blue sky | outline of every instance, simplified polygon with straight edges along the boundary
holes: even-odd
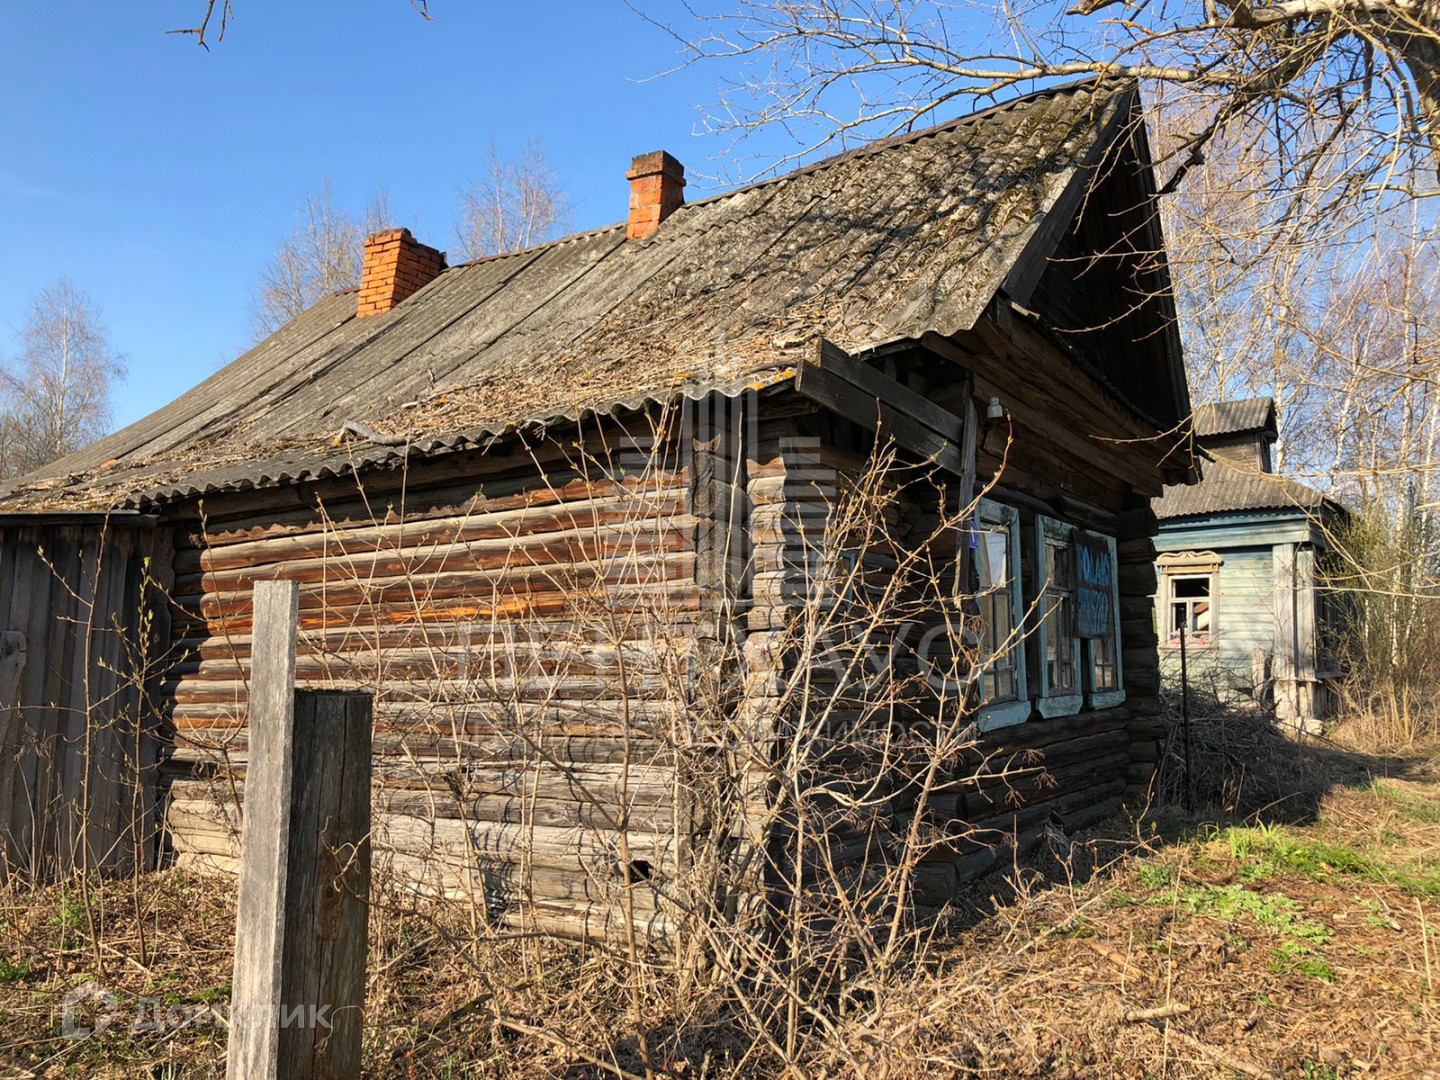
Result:
[[[540,139],[572,198],[577,230],[619,220],[627,213],[625,170],[632,155],[664,147],[697,171],[714,172],[725,142],[695,135],[698,105],[714,100],[719,71],[710,67],[644,82],[676,61],[675,43],[617,1],[500,3],[489,0],[432,0],[430,23],[416,15],[407,0],[235,0],[237,19],[209,54],[166,29],[193,23],[201,0],[162,0],[138,4],[25,4],[9,0],[1,12],[0,213],[7,257],[0,261],[0,354],[13,351],[29,298],[62,274],[92,295],[129,363],[130,377],[115,393],[116,426],[132,422],[201,380],[247,345],[250,289],[281,236],[291,230],[302,195],[332,179],[339,200],[358,210],[378,185],[387,188],[396,219],[426,241],[449,248],[458,183],[478,172],[483,150],[493,136],[502,152],[516,153],[530,135]],[[651,0],[648,11],[681,17],[665,0]]]

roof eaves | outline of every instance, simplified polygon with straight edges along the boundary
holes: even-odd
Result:
[[[731,398],[748,391],[770,392],[794,380],[795,368],[786,368],[761,379],[749,378],[722,386],[691,384],[680,387],[670,394],[638,393],[609,402],[539,413],[516,421],[478,426],[448,435],[423,437],[400,446],[376,445],[364,450],[320,451],[300,460],[279,462],[272,459],[253,466],[215,469],[213,478],[202,477],[157,485],[116,500],[115,507],[126,510],[154,510],[184,499],[327,480],[466,450],[486,450],[504,438],[523,434],[538,433],[559,423],[578,423],[587,418],[619,417],[639,414],[648,408],[673,406],[683,400],[698,401],[715,392]]]

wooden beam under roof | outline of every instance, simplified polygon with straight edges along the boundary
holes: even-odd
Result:
[[[958,476],[966,475],[963,420],[895,379],[855,359],[829,341],[819,339],[813,357],[798,366],[794,384],[798,392],[840,416],[875,432],[878,438],[893,440],[898,446],[921,459],[932,462]]]

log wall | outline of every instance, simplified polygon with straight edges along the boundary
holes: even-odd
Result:
[[[1148,500],[1162,485],[1165,448],[1128,438],[1110,406],[1065,383],[1065,357],[1049,352],[1035,333],[1017,342],[988,323],[967,340],[969,351],[950,348],[939,362],[902,356],[895,373],[957,413],[967,393],[999,397],[1008,415],[980,439],[977,491],[1019,510],[1026,564],[1025,601],[1033,604],[1037,592],[1028,550],[1037,512],[1116,537],[1124,704],[1047,719],[1034,714],[1018,726],[976,733],[973,743],[940,773],[926,796],[923,827],[915,830],[915,784],[891,758],[869,787],[852,771],[850,791],[865,789],[869,813],[839,815],[829,826],[829,865],[895,863],[902,836],[920,843],[913,896],[918,905],[941,905],[959,885],[1038,841],[1053,816],[1073,833],[1147,797],[1166,731],[1160,718],[1153,611],[1155,522]],[[801,707],[786,690],[800,682],[838,716],[860,716],[867,703],[837,707],[836,688],[812,651],[796,650],[796,623],[823,617],[826,604],[814,605],[816,553],[846,545],[827,518],[839,489],[864,470],[868,441],[833,418],[820,415],[771,420],[762,426],[750,474],[755,576],[746,652],[750,710],[778,741],[770,801],[751,799],[752,836],[770,829],[771,851],[784,850],[784,816],[763,809],[776,802],[773,787],[784,782],[785,736]],[[927,482],[906,486],[888,509],[884,528],[903,550],[929,542],[934,572],[942,574],[955,553],[930,535],[937,511],[935,486]],[[904,724],[915,727],[965,705],[952,696],[908,703]],[[873,572],[886,573],[884,545],[868,547],[863,560]],[[812,754],[831,755],[834,769],[857,768],[857,759],[810,745]],[[771,861],[776,881],[793,881],[794,868],[781,857]],[[887,722],[871,700],[868,721]],[[1030,657],[1031,693],[1040,656]]]
[[[673,753],[699,615],[690,465],[666,450],[617,453],[598,442],[552,459],[499,455],[411,470],[404,479],[378,477],[359,489],[332,486],[307,512],[248,505],[243,497],[207,500],[203,515],[176,528],[172,669],[164,690],[173,707],[168,819],[174,854],[182,862],[233,869],[245,780],[252,586],[258,580],[287,579],[301,583],[298,685],[318,689],[364,689],[375,695],[375,873],[422,892],[464,898],[486,918],[567,934],[607,934],[632,909],[642,930],[665,928],[659,897],[674,873],[679,843]]]
[[[301,686],[369,690],[376,698],[376,869],[421,890],[473,901],[484,918],[570,934],[612,936],[629,915],[657,934],[715,899],[686,893],[686,868],[720,850],[741,873],[720,901],[731,912],[799,870],[776,857],[796,823],[778,789],[802,771],[815,786],[865,786],[864,806],[830,817],[824,862],[868,867],[891,859],[917,815],[912,782],[885,749],[881,768],[852,746],[877,731],[875,705],[834,675],[834,660],[866,642],[838,642],[796,658],[796,621],[814,617],[816,567],[852,545],[832,524],[840,489],[865,473],[875,438],[789,393],[768,398],[758,416],[724,412],[687,421],[672,447],[628,470],[597,446],[552,437],[532,451],[466,455],[364,483],[218,498],[176,528],[173,665],[164,692],[172,707],[169,821],[176,855],[187,862],[232,866],[244,782],[250,590],[256,580],[285,577],[301,583]],[[952,409],[968,394],[1003,397],[1008,419],[981,438],[977,486],[1019,509],[1026,534],[1039,512],[1117,537],[1126,704],[980,734],[926,795],[924,855],[913,882],[921,905],[943,904],[960,882],[1037,839],[1053,813],[1073,831],[1144,795],[1160,750],[1152,611],[1154,522],[1147,499],[1161,488],[1160,450],[1138,443],[1114,403],[1084,389],[1036,332],[987,323],[960,344],[902,359],[895,375]],[[932,533],[939,510],[934,482],[904,483],[881,514],[881,537],[857,555],[861,579],[882,583],[899,557]],[[898,705],[879,729],[916,732],[964,703],[919,698]],[[827,726],[819,759],[794,741],[797,686]],[[937,575],[956,554],[929,538]],[[578,459],[587,452],[607,460],[604,470]]]

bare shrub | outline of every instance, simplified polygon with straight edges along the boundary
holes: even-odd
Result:
[[[660,1071],[672,1035],[647,1034],[657,1013],[672,1032],[722,1010],[737,1064],[784,1072],[924,958],[932,915],[955,890],[957,857],[984,846],[959,819],[958,788],[976,769],[973,685],[978,676],[979,608],[959,598],[958,541],[972,508],[926,469],[902,464],[887,450],[842,456],[803,439],[780,440],[748,465],[722,455],[706,474],[691,449],[706,416],[671,408],[628,430],[582,423],[573,440],[552,438],[511,455],[539,481],[512,511],[476,498],[455,516],[410,519],[390,496],[363,493],[368,520],[324,506],[304,545],[314,562],[289,562],[324,616],[303,615],[301,678],[311,685],[371,690],[377,699],[376,914],[437,942],[483,982],[502,953],[540,980],[572,963],[577,940],[595,996],[618,1007],[635,1042],[624,1054],[592,1040],[606,1025],[532,1031],[485,989],[478,1009],[505,1030],[559,1043],[570,1056]],[[187,721],[176,728],[182,754],[209,758],[213,776],[177,785],[177,803],[190,815],[209,799],[216,831],[237,830],[241,812],[248,586],[270,566],[240,567],[225,543],[203,549],[208,665],[231,672],[236,711],[208,729]],[[703,472],[722,494],[706,499],[717,528],[700,528],[690,487]],[[749,526],[728,530],[724,505],[745,498],[753,505]],[[182,829],[175,838],[184,862],[209,856]],[[989,763],[990,783],[1005,784],[1006,766]]]
[[[1440,734],[1440,533],[1431,510],[1418,506],[1414,487],[1392,515],[1383,504],[1371,504],[1338,529],[1335,547],[1340,554],[1328,564],[1326,586],[1335,598],[1336,648],[1345,658],[1348,675],[1338,686],[1343,716],[1342,737],[1356,745],[1382,749],[1412,746]]]

